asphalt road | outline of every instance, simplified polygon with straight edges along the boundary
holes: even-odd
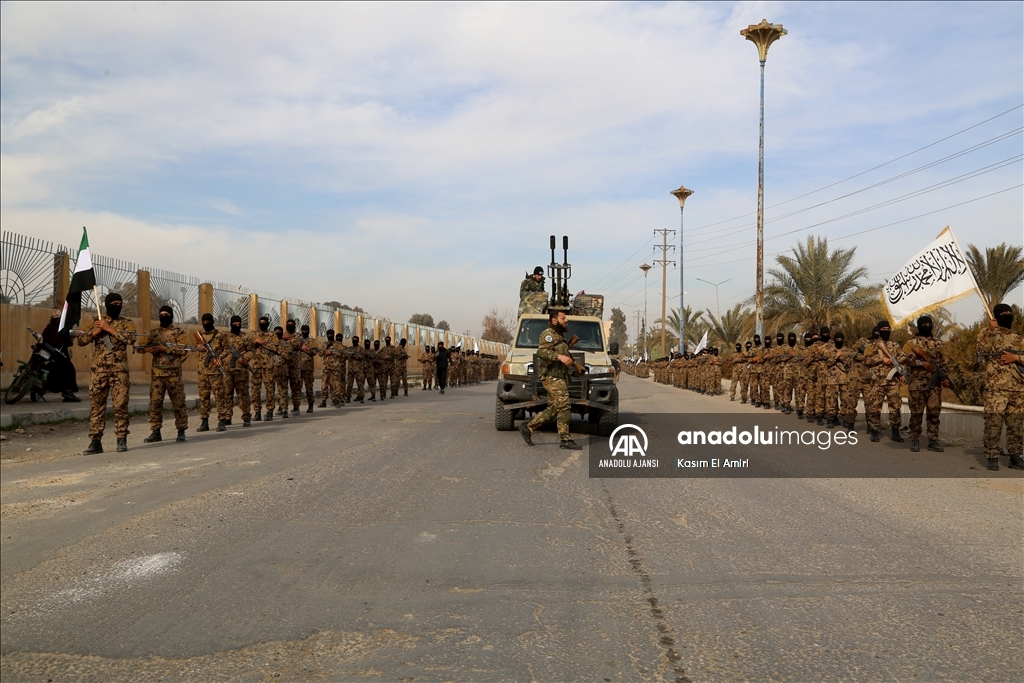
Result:
[[[539,446],[529,450],[517,434],[493,430],[493,384],[450,390],[446,396],[414,390],[408,398],[242,427],[144,447],[145,427],[137,417],[128,453],[83,457],[86,426],[32,427],[3,441],[0,559],[0,677],[5,681],[569,681],[868,681],[1016,681],[1024,677],[1024,494],[1019,472],[977,470],[977,477],[933,479],[589,479],[586,452],[560,451],[554,431],[536,436]],[[750,408],[622,377],[623,412],[723,412]],[[930,462],[947,469],[974,465],[979,455],[951,447]],[[869,453],[904,457],[885,441],[863,446]]]

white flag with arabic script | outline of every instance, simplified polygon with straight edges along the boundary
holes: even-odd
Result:
[[[936,239],[907,262],[893,277],[886,281],[881,294],[881,298],[894,327],[901,326],[918,315],[956,301],[976,293],[977,287],[966,257],[948,225]]]
[[[707,346],[708,338],[708,331],[706,330],[703,335],[700,341],[695,349],[693,353],[695,354],[699,353]]]

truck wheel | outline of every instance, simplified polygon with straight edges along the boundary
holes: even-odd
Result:
[[[612,409],[607,411],[601,411],[600,415],[597,421],[597,434],[601,436],[610,436],[618,424],[618,405],[619,401],[617,391],[612,404]]]
[[[495,412],[495,428],[499,431],[512,431],[514,427],[514,419],[513,412],[505,409],[504,404],[499,397],[497,398]]]

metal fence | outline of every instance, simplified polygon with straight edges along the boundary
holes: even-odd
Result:
[[[170,306],[173,311],[175,321],[193,324],[199,323],[199,278],[163,270],[148,268],[150,275],[150,292],[151,310],[155,315],[161,306]]]
[[[224,283],[214,283],[213,288],[213,313],[215,320],[215,324],[226,327],[230,325],[230,318],[236,315],[241,318],[243,330],[248,329],[249,323],[249,290],[243,287]]]
[[[69,248],[39,239],[3,231],[0,255],[0,299],[5,303],[57,307],[52,303],[59,295],[56,290],[58,280],[56,276],[60,262],[59,253],[69,253]]]

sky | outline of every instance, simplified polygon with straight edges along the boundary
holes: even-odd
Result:
[[[679,204],[669,192],[683,184],[694,192],[685,205],[683,259],[687,306],[722,311],[754,294],[758,145],[759,69],[756,50],[738,31],[765,18],[789,31],[770,50],[765,70],[765,269],[811,234],[856,251],[856,261],[879,284],[950,224],[962,245],[1023,244],[1024,3],[323,3],[12,3],[0,5],[0,221],[3,229],[76,247],[85,224],[95,253],[308,301],[340,301],[399,321],[421,312],[477,335],[490,308],[515,311],[523,273],[549,261],[548,235],[570,236],[571,290],[600,293],[630,316],[646,304],[641,262],[654,262],[655,229],[680,230]],[[672,307],[679,305],[679,232],[673,232],[666,285]],[[651,321],[660,315],[661,268],[650,271],[646,298]],[[953,306],[958,320],[975,320],[982,308],[975,297]]]

